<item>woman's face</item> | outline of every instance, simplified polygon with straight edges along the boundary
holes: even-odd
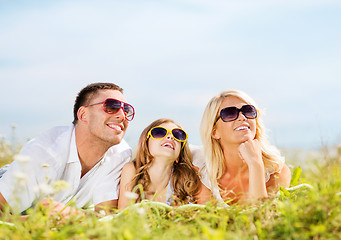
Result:
[[[169,159],[169,161],[173,162],[178,159],[180,153],[181,147],[181,142],[178,141],[174,139],[174,137],[170,131],[167,136],[162,139],[153,139],[151,136],[148,141],[149,151],[151,155],[155,158],[160,157]],[[176,124],[169,122],[158,125],[170,130],[171,130],[175,128],[179,128]]]
[[[256,119],[249,119],[244,116],[240,111],[238,117],[236,120],[228,122],[224,122],[221,118],[217,121],[212,134],[213,138],[218,139],[223,146],[234,144],[238,145],[248,140],[255,138],[256,132]],[[220,114],[221,109],[228,107],[236,107],[239,109],[244,105],[248,105],[244,101],[236,97],[230,96],[225,98],[220,107],[219,112]]]

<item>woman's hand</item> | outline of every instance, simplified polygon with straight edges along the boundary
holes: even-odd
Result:
[[[248,140],[240,145],[239,148],[239,153],[241,157],[247,164],[249,168],[262,166],[264,168],[263,160],[262,159],[262,155],[261,146],[258,140],[256,139],[252,139],[254,140]]]
[[[262,153],[261,146],[258,140],[254,139],[255,140],[249,140],[239,145],[239,153],[242,159],[247,163],[249,172],[249,200],[253,201],[258,199],[263,198],[268,196],[265,180],[264,165],[262,158]]]

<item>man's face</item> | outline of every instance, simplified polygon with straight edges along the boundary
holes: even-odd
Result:
[[[88,126],[89,134],[92,141],[100,141],[108,147],[115,145],[120,143],[123,137],[128,126],[128,122],[125,117],[123,109],[121,109],[117,112],[113,114],[106,113],[103,109],[103,104],[96,104],[98,105],[89,106],[85,108],[86,114],[86,122]],[[117,90],[99,90],[97,94],[90,100],[89,105],[96,103],[105,101],[107,98],[111,98],[126,102],[125,98],[121,92]]]

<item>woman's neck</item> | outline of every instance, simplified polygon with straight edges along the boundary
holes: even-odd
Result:
[[[148,173],[150,177],[151,183],[149,189],[151,191],[156,192],[160,192],[166,188],[167,188],[172,171],[173,166],[173,162],[170,163],[170,162],[164,159],[154,158],[152,166],[148,169]]]
[[[233,145],[229,146],[223,147],[224,160],[226,168],[226,172],[227,171],[231,174],[236,173],[240,174],[241,170],[242,171],[248,170],[246,162],[243,160],[239,152],[239,148],[238,150],[239,145]]]

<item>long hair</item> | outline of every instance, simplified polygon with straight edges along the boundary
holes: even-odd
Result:
[[[238,90],[227,90],[212,98],[206,106],[202,119],[200,127],[200,131],[203,147],[203,152],[205,160],[205,167],[212,186],[218,188],[218,181],[225,171],[227,166],[225,166],[224,155],[219,141],[211,136],[215,127],[216,120],[219,115],[219,110],[221,105],[225,98],[231,96],[239,98],[247,104],[255,106],[257,110],[256,127],[256,132],[255,137],[260,143],[262,151],[262,157],[266,174],[270,174],[281,170],[283,166],[283,157],[280,155],[279,150],[268,142],[268,138],[265,132],[265,128],[261,117],[261,113],[254,100],[245,93]]]
[[[186,141],[182,147],[180,152],[178,162],[174,161],[171,179],[171,185],[174,189],[174,193],[172,201],[172,205],[178,205],[182,203],[187,203],[195,201],[195,195],[198,193],[200,180],[196,172],[192,163],[192,156],[187,141]],[[131,183],[134,186],[141,184],[144,192],[150,194],[155,194],[149,190],[149,188],[151,181],[148,171],[148,169],[152,166],[154,158],[150,153],[148,145],[148,132],[154,127],[161,125],[161,124],[170,122],[180,126],[170,119],[162,118],[153,122],[144,129],[140,137],[137,149],[136,157],[133,161],[136,169],[136,174]],[[143,198],[141,189],[137,189],[138,201],[141,201]]]

